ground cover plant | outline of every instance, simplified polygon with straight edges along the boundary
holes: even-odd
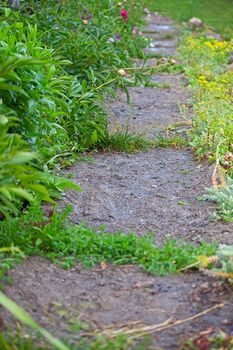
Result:
[[[43,211],[38,204],[31,206],[28,212],[20,217],[14,218],[8,222],[4,221],[0,224],[1,232],[0,245],[5,247],[16,246],[26,255],[33,255],[37,254],[46,256],[61,263],[63,267],[70,268],[77,260],[88,266],[92,266],[98,263],[104,262],[108,262],[116,264],[137,264],[147,271],[156,273],[160,275],[171,273],[175,273],[182,268],[195,262],[198,256],[203,255],[213,255],[216,249],[215,244],[211,245],[203,243],[199,246],[196,246],[169,239],[163,247],[159,247],[154,243],[155,239],[154,235],[150,234],[144,237],[138,237],[133,233],[126,235],[122,232],[116,232],[112,234],[106,233],[103,227],[100,233],[84,224],[76,225],[70,223],[68,218],[71,208],[67,207],[64,211],[55,213],[49,218],[44,215]]]

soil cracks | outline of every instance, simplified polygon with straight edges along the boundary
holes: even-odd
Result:
[[[86,269],[79,265],[67,272],[40,257],[32,257],[9,273],[15,284],[5,286],[6,293],[29,311],[36,320],[59,336],[66,335],[76,338],[82,331],[78,333],[72,332],[71,325],[75,324],[86,330],[103,329],[108,326],[116,328],[123,324],[154,325],[161,323],[171,318],[175,321],[192,316],[223,301],[224,306],[189,322],[152,334],[154,349],[178,349],[181,340],[203,331],[213,332],[222,329],[228,332],[233,320],[233,303],[232,288],[200,273],[163,277],[146,274],[137,267],[129,266],[108,266]],[[100,153],[94,154],[94,162],[80,162],[71,169],[75,179],[85,191],[81,194],[69,191],[67,199],[75,207],[71,218],[76,223],[83,221],[94,227],[105,225],[107,231],[121,230],[127,233],[133,231],[140,235],[153,231],[156,235],[156,243],[161,244],[169,237],[185,240],[197,244],[203,240],[210,242],[217,240],[222,243],[233,244],[233,225],[220,222],[209,222],[208,215],[213,209],[210,204],[197,199],[209,185],[213,168],[205,163],[195,161],[193,153],[189,148],[175,149],[154,148],[147,152],[140,152],[136,154]],[[151,79],[159,86],[155,88],[134,87],[129,89],[132,102],[128,105],[124,94],[119,91],[118,98],[111,106],[109,113],[110,130],[125,129],[135,132],[139,132],[152,139],[161,134],[182,134],[190,119],[190,93],[184,76],[177,74],[156,74]],[[176,48],[178,32],[171,20],[163,17],[151,16],[144,31],[146,36],[153,38],[153,42],[146,50],[148,55],[177,56]],[[189,113],[181,115],[184,110]]]

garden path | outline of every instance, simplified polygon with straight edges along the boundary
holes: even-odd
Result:
[[[86,269],[79,265],[68,271],[63,270],[43,259],[35,256],[8,273],[14,280],[14,285],[7,285],[5,290],[7,294],[28,310],[35,319],[58,336],[69,335],[75,339],[81,334],[97,329],[102,330],[106,327],[119,327],[123,324],[132,325],[154,325],[170,319],[177,320],[192,316],[219,303],[224,302],[224,306],[196,319],[178,326],[152,334],[155,348],[175,350],[182,339],[204,330],[216,330],[223,329],[228,332],[233,320],[233,297],[229,286],[200,273],[176,276],[160,277],[146,274],[137,267],[104,265],[91,269]],[[131,155],[100,153],[94,154],[94,162],[80,162],[71,169],[75,179],[85,190],[81,193],[68,192],[68,199],[74,206],[72,220],[76,222],[85,221],[95,227],[103,225],[112,232],[119,229],[128,232],[132,230],[141,235],[149,231],[156,232],[156,243],[162,243],[168,236],[198,242],[203,239],[210,242],[216,239],[223,243],[233,243],[232,239],[233,225],[220,222],[212,223],[208,220],[209,212],[214,209],[208,203],[199,201],[198,197],[210,183],[212,167],[205,163],[195,161],[190,148],[174,149],[155,148],[148,151]],[[110,128],[114,129],[117,121],[119,127],[128,127],[134,131],[139,131],[152,138],[161,133],[167,134],[166,128],[174,123],[181,122],[175,130],[180,132],[189,119],[188,114],[184,120],[177,105],[183,105],[185,110],[189,110],[189,93],[184,76],[175,74],[159,74],[152,77],[153,81],[167,86],[152,88],[130,87],[131,105],[127,105],[125,97],[119,91],[119,98],[113,103],[110,119]],[[159,51],[164,55],[176,55],[174,44],[177,40],[177,32],[171,20],[156,16],[148,17],[147,35],[154,38],[153,47],[148,48],[146,52],[153,55]]]
[[[186,147],[181,149],[169,148],[155,148],[148,151],[135,154],[107,153],[98,153],[93,155],[94,162],[80,162],[71,169],[74,180],[78,182],[84,190],[82,194],[69,190],[67,198],[72,204],[74,209],[71,218],[75,223],[86,222],[92,226],[97,227],[104,225],[107,231],[113,232],[119,230],[126,232],[134,231],[139,234],[144,234],[152,230],[156,235],[156,243],[162,243],[169,235],[174,238],[197,242],[204,240],[211,242],[215,240],[228,244],[233,244],[233,223],[210,222],[209,216],[216,206],[198,199],[205,192],[205,188],[211,186],[211,178],[213,171],[213,167],[205,162],[197,162],[191,149]],[[160,135],[171,137],[183,136],[191,120],[190,92],[184,74],[160,73],[152,76],[152,82],[159,84],[155,87],[130,87],[129,92],[131,99],[129,105],[124,93],[119,91],[117,100],[112,102],[109,120],[109,131],[124,130],[142,134],[148,138],[153,139]],[[170,19],[158,16],[150,16],[145,30],[148,35],[157,35],[146,52],[157,56],[160,50],[169,58],[172,50],[174,56],[178,56],[173,42],[177,42],[178,34],[177,30]],[[156,58],[152,58],[148,64],[152,65]],[[172,39],[172,47],[169,46]],[[164,31],[166,35],[164,40]]]

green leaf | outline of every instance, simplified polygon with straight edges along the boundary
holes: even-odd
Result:
[[[30,202],[32,202],[34,199],[35,198],[24,189],[20,187],[10,187],[9,190],[11,192],[29,201]]]
[[[61,189],[64,190],[68,188],[70,188],[78,191],[82,191],[82,189],[79,185],[75,183],[71,180],[65,178],[59,177],[55,177],[55,186],[56,186]]]
[[[13,164],[21,164],[32,161],[33,160],[39,157],[38,156],[36,153],[30,152],[18,151],[10,160],[10,162]]]
[[[66,345],[52,335],[46,330],[34,321],[28,313],[22,308],[0,291],[0,304],[3,306],[16,317],[19,321],[33,329],[37,331],[44,337],[54,346],[58,349],[61,350],[70,350]]]
[[[94,144],[95,143],[98,141],[98,137],[97,132],[98,131],[94,130],[91,136],[91,140]]]
[[[0,115],[0,124],[3,125],[7,124],[9,120],[5,115]]]
[[[42,199],[46,201],[53,202],[53,201],[50,196],[48,191],[45,186],[44,186],[40,184],[34,183],[36,184],[28,184],[27,187],[28,188],[35,192],[36,193],[42,196]]]

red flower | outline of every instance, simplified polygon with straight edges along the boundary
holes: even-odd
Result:
[[[128,12],[124,9],[122,9],[120,13],[125,23],[127,21],[128,17]]]

